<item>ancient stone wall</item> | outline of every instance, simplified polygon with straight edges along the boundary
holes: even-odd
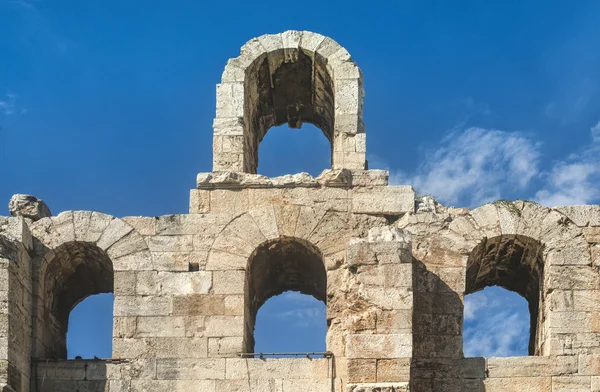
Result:
[[[214,172],[200,173],[190,196],[190,213],[157,217],[115,217],[92,211],[67,211],[53,217],[40,200],[20,195],[11,202],[11,218],[0,217],[0,381],[5,391],[108,391],[112,392],[171,391],[365,392],[512,391],[547,392],[600,391],[600,205],[545,208],[532,202],[497,202],[474,209],[444,207],[429,197],[416,199],[411,186],[389,186],[387,171],[365,169],[364,129],[362,125],[362,75],[345,50],[330,39],[308,32],[290,32],[251,40],[227,66],[217,93],[217,117],[214,124]],[[531,317],[530,356],[507,358],[464,358],[462,346],[464,296],[495,284],[519,293],[528,301]],[[295,358],[262,358],[254,354],[254,325],[258,309],[267,299],[288,290],[299,291],[327,303],[327,352]],[[315,178],[305,173],[270,178],[256,174],[258,144],[269,127],[286,122],[294,126],[311,121],[321,128],[332,143],[332,168]],[[114,292],[113,358],[102,360],[66,360],[66,335],[69,311],[89,295]]]

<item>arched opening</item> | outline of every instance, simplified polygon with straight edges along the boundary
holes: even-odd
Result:
[[[326,307],[324,303],[317,300],[312,296],[293,291],[289,291],[282,294],[272,297],[264,303],[258,311],[254,332],[255,342],[255,351],[265,353],[288,352],[326,352],[326,341],[325,337],[327,332]]]
[[[254,333],[258,311],[270,298],[289,291],[293,291],[312,296],[317,300],[326,303],[327,282],[326,273],[321,254],[316,247],[309,243],[295,238],[282,237],[282,238],[264,243],[257,248],[250,257],[246,275],[246,283],[244,343],[245,352],[250,353],[255,352],[255,338]],[[303,351],[313,351],[305,349]]]
[[[67,359],[67,349],[66,338],[69,327],[69,317],[73,309],[84,300],[93,295],[113,292],[114,276],[112,262],[105,252],[94,244],[82,242],[71,242],[62,245],[54,250],[55,256],[42,271],[39,304],[41,311],[37,325],[40,329],[39,334],[41,339],[38,356],[44,358]]]
[[[465,357],[494,357],[527,356],[529,351],[530,316],[527,301],[517,293],[496,286],[492,286],[471,294],[465,297],[463,348]]]
[[[309,123],[319,128],[329,142],[329,147],[331,152],[333,140],[335,112],[333,81],[326,66],[327,62],[320,54],[296,50],[292,51],[280,49],[258,58],[246,71],[244,105],[244,111],[248,128],[246,145],[250,153],[246,155],[247,161],[245,165],[251,173],[256,173],[258,165],[258,147],[270,128],[288,124],[289,128],[301,128],[304,123]]]
[[[240,56],[229,60],[217,89],[217,109],[214,123],[213,156],[213,171],[257,172],[259,145],[270,128],[286,124],[291,128],[299,128],[305,123],[310,123],[320,129],[330,143],[331,167],[335,169],[355,169],[362,170],[366,168],[366,137],[362,121],[364,94],[362,73],[347,51],[332,39],[318,34],[306,31],[289,31],[279,34],[265,35],[248,41],[242,48]]]
[[[67,359],[74,359],[78,357],[85,359],[98,358],[110,358],[112,354],[113,307],[114,303],[114,297],[112,293],[106,293],[89,296],[74,307],[69,316],[68,329],[66,338],[67,350]]]
[[[506,235],[483,240],[470,254],[467,263],[466,286],[465,295],[477,293],[477,296],[465,298],[465,331],[467,335],[463,334],[463,340],[467,339],[476,332],[466,329],[473,326],[473,320],[466,320],[474,314],[473,307],[481,307],[490,306],[481,303],[493,299],[488,296],[504,295],[504,304],[497,305],[505,310],[515,307],[517,313],[503,313],[511,319],[504,320],[506,326],[514,329],[514,334],[508,333],[508,337],[513,336],[515,340],[524,335],[528,341],[527,352],[531,355],[540,355],[543,341],[541,324],[543,320],[543,281],[544,265],[542,257],[543,247],[540,242],[526,236],[514,235]],[[502,294],[499,288],[514,292],[526,300],[529,313],[529,327],[527,332],[526,315],[518,311],[519,307],[513,296]],[[518,342],[504,343],[517,348]],[[492,290],[480,291],[492,286],[500,286]],[[497,308],[493,315],[497,316],[501,310]],[[486,324],[479,321],[480,326]]]
[[[262,141],[259,148],[258,173],[266,176],[273,177],[293,173],[307,172],[314,177],[318,176],[322,171],[331,167],[331,145],[318,128],[311,124],[304,124],[300,130],[290,128],[286,125],[271,128]]]

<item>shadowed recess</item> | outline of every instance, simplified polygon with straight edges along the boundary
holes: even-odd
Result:
[[[304,241],[294,238],[284,237],[279,239],[266,242],[259,246],[250,257],[246,275],[245,340],[245,346],[246,352],[254,352],[254,329],[258,309],[270,298],[288,291],[295,291],[312,296],[319,301],[326,303],[327,277],[321,254],[314,246]]]
[[[542,256],[543,247],[540,242],[528,237],[519,235],[505,235],[483,240],[470,254],[467,262],[466,285],[465,295],[471,294],[490,286],[499,286],[508,290],[518,293],[528,301],[530,317],[529,355],[540,355],[542,339],[539,335],[542,331],[538,327],[541,321],[538,316],[542,308],[543,293],[542,288],[544,266]]]
[[[335,111],[332,79],[327,70],[325,59],[317,53],[311,53],[300,50],[289,51],[277,50],[257,59],[246,71],[245,86],[245,116],[248,120],[250,131],[244,136],[249,139],[244,142],[251,153],[248,157],[256,157],[259,144],[271,127],[286,124],[291,128],[300,128],[304,122],[313,124],[321,130],[331,144],[333,139]],[[251,173],[255,173],[258,165],[257,158],[252,162],[245,162]]]
[[[89,296],[102,293],[113,293],[114,277],[112,262],[105,252],[93,244],[81,242],[71,242],[62,245],[55,250],[55,257],[50,261],[43,277],[43,317],[49,322],[41,324],[46,326],[43,336],[45,356],[51,358],[66,358],[67,354],[66,345],[66,335],[68,328],[69,315],[74,307]]]

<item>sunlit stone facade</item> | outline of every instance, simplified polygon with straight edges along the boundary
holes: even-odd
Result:
[[[115,217],[92,211],[67,211],[53,217],[42,201],[19,194],[10,202],[11,217],[0,217],[0,340],[0,382],[5,391],[89,391],[132,392],[153,391],[326,392],[425,391],[551,392],[600,391],[600,206],[545,208],[529,201],[497,202],[473,209],[444,207],[428,197],[416,198],[411,186],[389,186],[387,171],[368,169],[363,119],[363,75],[346,50],[331,39],[311,32],[292,31],[253,39],[243,46],[239,57],[229,60],[217,89],[217,108],[214,123],[213,172],[200,174],[190,196],[190,214],[155,217]],[[464,296],[495,284],[518,293],[528,300],[531,317],[530,356],[508,358],[464,358],[462,347]],[[254,355],[254,325],[258,309],[267,299],[288,290],[301,291],[327,304],[327,353],[291,358],[262,358]],[[332,168],[315,178],[305,173],[269,178],[256,174],[258,145],[269,128],[286,123],[297,128],[305,122],[317,125],[331,142]],[[113,359],[66,361],[66,335],[69,311],[88,295],[114,292]]]

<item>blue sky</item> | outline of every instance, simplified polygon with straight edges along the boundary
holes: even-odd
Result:
[[[240,46],[254,36],[293,29],[310,30],[332,37],[347,48],[364,73],[366,94],[364,119],[368,137],[368,157],[372,168],[389,168],[394,184],[413,184],[421,194],[433,194],[443,203],[473,207],[493,199],[531,199],[546,205],[593,203],[600,202],[600,28],[600,2],[516,1],[489,2],[375,1],[360,5],[345,1],[322,1],[317,8],[286,2],[163,2],[0,0],[0,200],[7,202],[13,193],[28,193],[45,199],[54,213],[74,209],[96,210],[117,216],[185,213],[196,173],[211,170],[211,126],[215,111],[215,88],[228,58],[237,56]],[[327,141],[316,129],[306,126],[300,130],[272,129],[261,146],[259,172],[270,175],[307,171],[316,175],[329,164]],[[475,327],[490,331],[489,308],[476,308],[478,303],[502,304],[501,308],[522,321],[528,311],[515,298],[489,288],[466,299],[474,315],[466,324],[466,336]],[[499,348],[476,355],[523,353],[513,343],[503,338],[497,339]],[[272,318],[289,311],[290,304],[299,305],[293,295],[268,311]],[[92,307],[77,318],[84,321],[100,309]],[[82,352],[90,339],[81,339]],[[315,343],[323,340],[314,334]]]

